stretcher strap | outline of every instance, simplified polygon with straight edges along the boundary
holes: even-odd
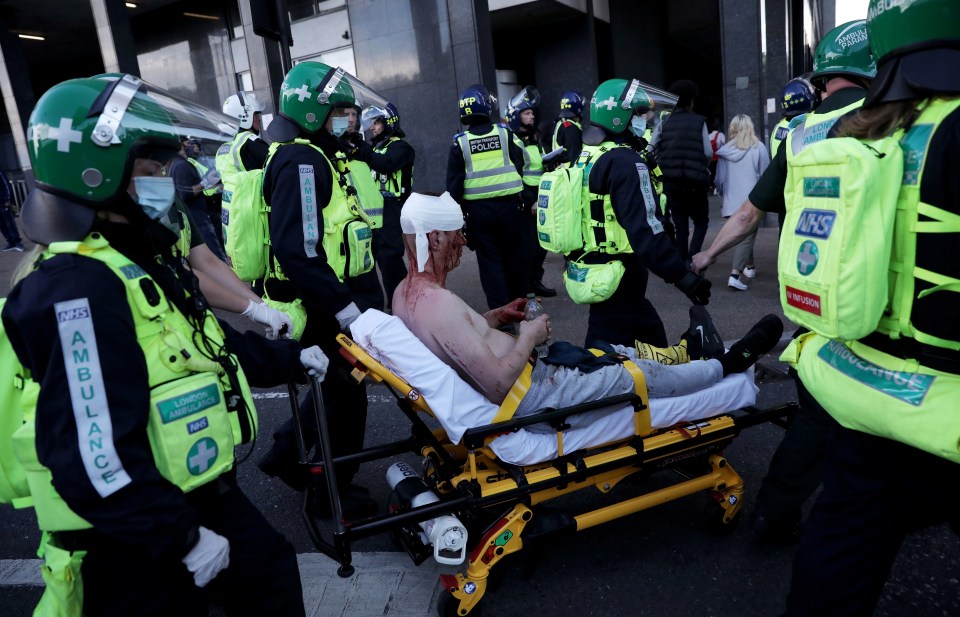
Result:
[[[524,367],[520,375],[514,383],[494,417],[491,423],[496,423],[503,422],[512,418],[516,411],[521,401],[528,391],[532,383],[532,372],[533,366],[531,362],[527,362]]]
[[[641,400],[641,406],[635,409],[634,417],[635,425],[635,435],[642,436],[649,435],[652,431],[651,419],[649,411],[648,394],[645,377],[642,371],[635,363],[625,356],[618,356],[622,360],[622,366],[629,372],[632,377],[634,382],[635,392]],[[596,349],[589,349],[590,352],[596,356],[600,356],[607,355],[606,352]]]

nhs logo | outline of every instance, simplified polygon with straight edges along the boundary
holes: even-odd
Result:
[[[795,235],[824,239],[829,238],[836,216],[836,212],[810,209],[804,209],[799,218],[797,226],[795,230]]]

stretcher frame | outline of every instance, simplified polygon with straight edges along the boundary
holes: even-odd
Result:
[[[794,401],[764,411],[748,406],[738,418],[727,413],[665,429],[651,430],[649,410],[638,395],[631,393],[466,430],[459,444],[451,444],[442,428],[431,430],[420,414],[434,415],[423,395],[344,334],[337,337],[355,379],[385,383],[412,427],[410,437],[334,458],[318,381],[311,380],[319,440],[317,456],[312,461],[305,447],[294,387],[290,390],[301,464],[325,482],[308,484],[301,513],[315,547],[338,563],[338,575],[349,578],[353,573],[351,544],[358,540],[386,532],[392,532],[418,566],[434,552],[420,540],[418,523],[446,514],[454,514],[469,528],[469,551],[464,572],[440,575],[444,591],[438,604],[438,614],[464,616],[473,611],[485,593],[491,569],[502,559],[544,536],[583,530],[705,490],[713,499],[713,527],[731,529],[742,506],[743,481],[721,453],[744,428],[772,421],[784,427],[799,407]],[[383,460],[405,453],[420,454],[424,463],[424,480],[441,501],[417,507],[395,507],[391,512],[360,520],[345,520],[336,486],[336,466]],[[561,431],[570,415],[612,406],[618,410],[628,404],[634,407],[636,436],[578,452],[563,453]],[[626,477],[667,469],[679,470],[682,481],[576,515],[552,511],[538,518],[533,508],[551,499],[590,487],[607,494]],[[546,421],[558,430],[558,459],[538,464],[517,466],[498,460],[487,444],[501,434]],[[309,508],[320,485],[324,485],[332,508],[334,529],[328,541]]]

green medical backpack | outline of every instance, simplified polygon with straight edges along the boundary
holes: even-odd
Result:
[[[269,261],[269,241],[268,218],[270,209],[262,195],[264,169],[256,169],[236,173],[235,184],[230,201],[224,200],[222,204],[222,221],[226,253],[237,276],[244,281],[253,281],[263,278],[266,274]]]
[[[888,276],[898,196],[903,170],[903,156],[899,141],[902,131],[893,136],[868,142],[848,137],[826,139],[808,146],[797,154],[788,157],[788,172],[785,190],[786,215],[778,255],[781,303],[785,314],[792,321],[824,336],[844,340],[858,339],[876,330],[888,302]]]
[[[5,331],[0,323],[0,503],[12,503],[16,507],[25,507],[31,505],[29,489],[25,473],[13,450],[12,435],[24,424],[23,409],[21,401],[26,381],[26,373],[19,361],[6,335]],[[6,298],[0,298],[0,311],[6,302]]]
[[[582,223],[582,203],[584,167],[574,166],[554,170],[543,174],[540,182],[536,212],[537,234],[541,246],[548,251],[564,254],[583,248]]]

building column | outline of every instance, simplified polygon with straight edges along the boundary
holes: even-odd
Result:
[[[24,172],[28,189],[33,188],[33,175],[27,148],[25,129],[36,101],[33,90],[21,43],[16,33],[12,32],[0,19],[0,89],[14,142],[18,165]],[[17,84],[15,89],[13,83]]]
[[[728,124],[731,117],[741,113],[749,115],[754,122],[758,133],[762,133],[766,104],[763,94],[765,90],[761,68],[760,3],[766,0],[755,0],[751,2],[720,0],[721,41],[723,70],[723,88],[725,119],[724,125]]]
[[[275,114],[278,107],[280,87],[285,76],[282,66],[279,43],[264,38],[254,33],[252,20],[251,3],[265,0],[239,0],[239,5],[242,26],[244,31],[244,45],[247,56],[247,63],[251,76],[253,87],[259,99],[270,106],[264,113]],[[243,62],[233,60],[237,66],[243,66]],[[260,98],[264,94],[268,95]]]
[[[105,73],[128,73],[140,76],[139,64],[128,11],[123,0],[90,0],[93,16],[101,51]]]

